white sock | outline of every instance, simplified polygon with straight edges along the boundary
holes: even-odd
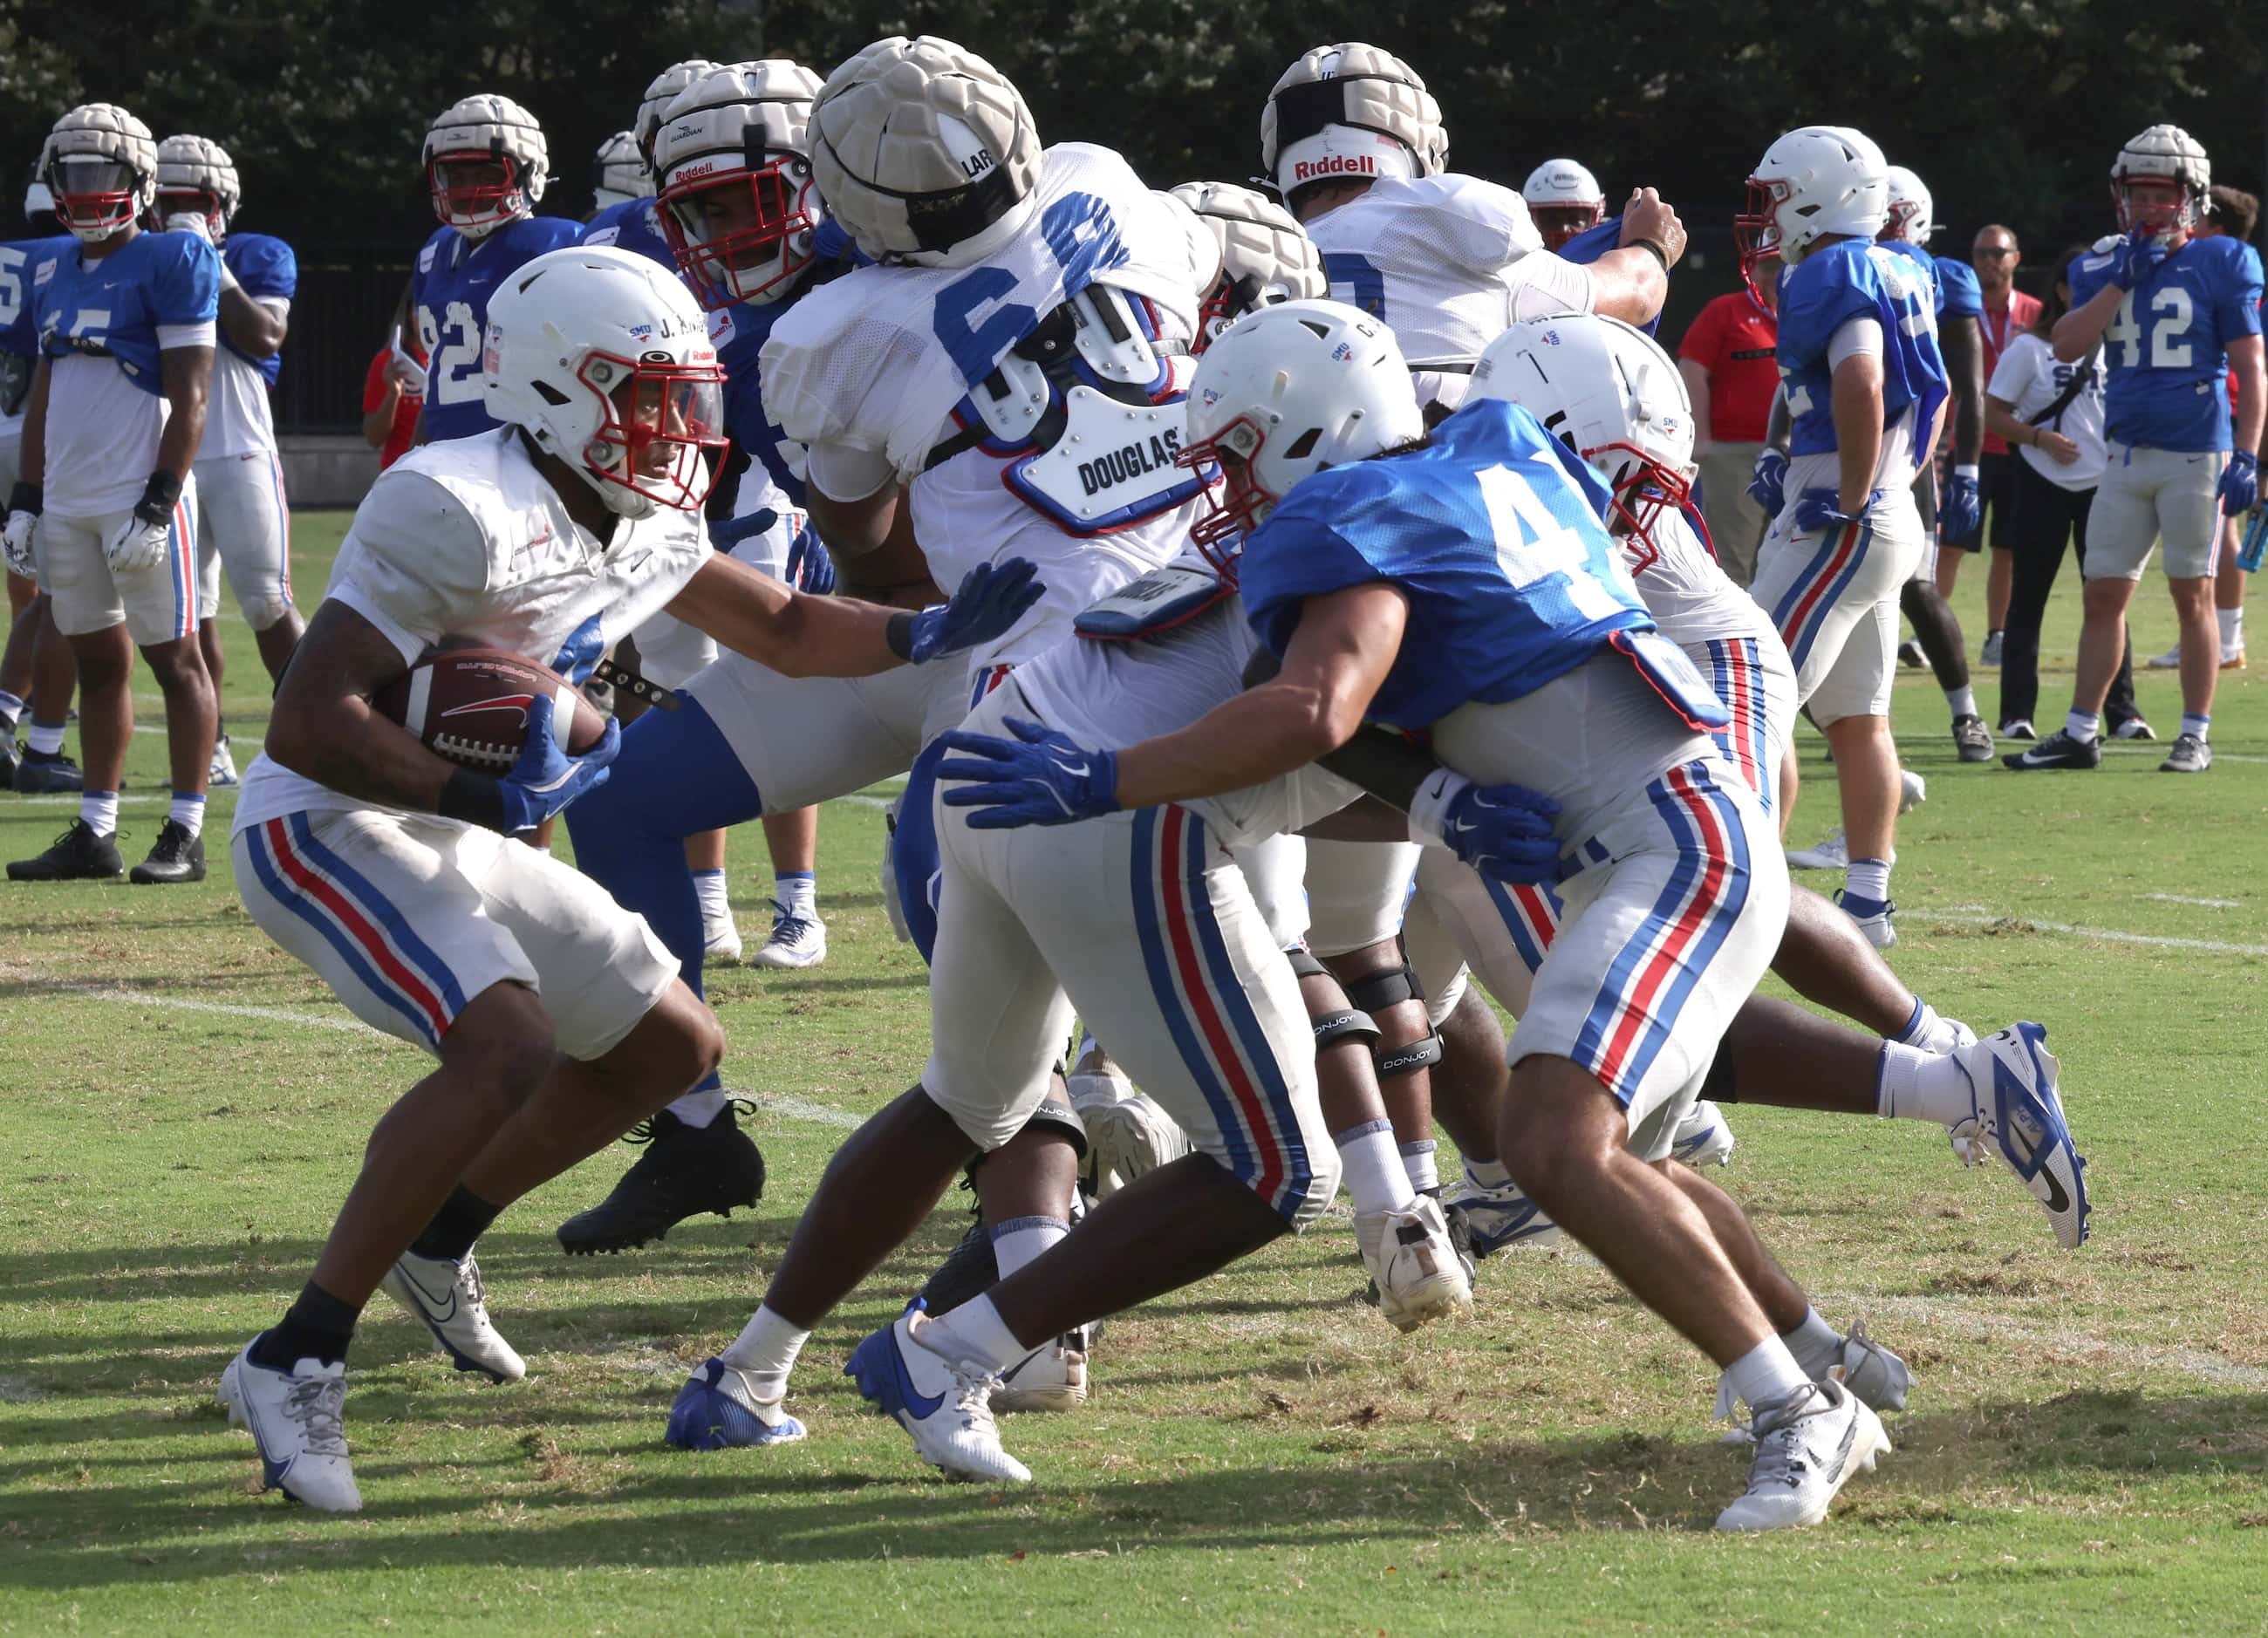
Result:
[[[80,817],[97,835],[113,835],[117,828],[119,797],[117,792],[83,790]]]
[[[168,818],[187,829],[193,839],[200,835],[208,801],[204,795],[174,792],[172,797]]]
[[[709,1090],[688,1093],[671,1103],[667,1110],[690,1129],[703,1129],[711,1125],[725,1108],[730,1101],[727,1094],[720,1090]]]
[[[2243,609],[2240,607],[2233,609],[2217,609],[2221,651],[2225,656],[2243,648],[2242,631]],[[0,699],[0,708],[4,708],[5,701]]]
[[[1934,1054],[1942,1054],[1952,1050],[1958,1039],[1954,1025],[1924,1000],[1917,996],[1913,1013],[1904,1029],[1894,1039],[1901,1044]]]
[[[1955,718],[1979,715],[1972,686],[1965,684],[1959,688],[1944,690],[1944,694]]]
[[[951,1311],[939,1323],[950,1337],[938,1340],[950,1342],[950,1351],[982,1361],[998,1374],[1033,1352],[1033,1346],[1021,1343],[1007,1327],[989,1295],[981,1295]]]
[[[1408,1211],[1416,1206],[1415,1192],[1406,1173],[1388,1121],[1381,1119],[1333,1135],[1343,1162],[1342,1183],[1359,1213]]]
[[[2067,713],[2065,731],[2070,738],[2081,743],[2091,742],[2098,737],[2101,725],[2100,714],[2085,713],[2073,709]]]
[[[1805,1317],[1794,1329],[1779,1333],[1798,1363],[1815,1380],[1823,1379],[1830,1368],[1841,1362],[1844,1336],[1823,1320],[1815,1308],[1808,1308]]]
[[[1466,1178],[1476,1188],[1485,1190],[1500,1190],[1513,1186],[1513,1179],[1507,1169],[1498,1160],[1476,1160],[1468,1157],[1463,1164]]]
[[[1814,1379],[1800,1364],[1786,1341],[1777,1335],[1770,1337],[1725,1369],[1725,1379],[1734,1395],[1755,1411],[1760,1405],[1768,1405],[1807,1388]]]
[[[775,899],[786,915],[806,920],[816,920],[815,900],[815,873],[809,871],[777,872]]]
[[[1845,890],[1848,897],[1885,902],[1889,897],[1889,886],[1891,869],[1890,861],[1876,858],[1854,858],[1848,863]]]
[[[760,1397],[772,1399],[784,1394],[788,1375],[810,1333],[797,1326],[765,1305],[761,1305],[740,1335],[718,1357],[727,1366],[747,1372],[755,1380]]]
[[[43,724],[34,721],[26,729],[26,746],[31,752],[42,755],[55,755],[62,752],[67,724]]]
[[[727,896],[727,879],[725,871],[721,869],[692,871],[692,878],[704,924],[730,921],[731,915]]]
[[[2193,734],[2201,740],[2207,739],[2210,718],[2208,715],[2193,714],[2185,712],[2182,718],[2181,733]]]
[[[1431,1139],[1421,1142],[1397,1145],[1398,1150],[1411,1188],[1418,1193],[1437,1191],[1440,1186],[1437,1164],[1438,1143]]]
[[[1977,1113],[1976,1095],[1970,1078],[1957,1059],[1895,1042],[1884,1041],[1878,1061],[1878,1114],[1883,1117],[1920,1120],[1950,1127],[1972,1117]]]
[[[1070,1226],[1065,1219],[1046,1216],[1033,1216],[1007,1220],[991,1230],[991,1242],[999,1277],[1004,1280],[1037,1259],[1068,1234]]]

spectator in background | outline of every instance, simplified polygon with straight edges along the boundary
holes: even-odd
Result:
[[[1956,584],[1963,554],[1980,551],[1989,533],[1992,552],[1987,586],[1987,633],[1980,662],[1987,667],[2002,664],[2003,635],[2011,597],[2015,484],[2019,466],[2006,440],[1988,429],[1978,464],[1983,507],[1977,529],[1968,536],[1944,543],[1957,549],[1939,553],[1935,577],[1940,591],[1949,598]],[[1983,309],[1979,322],[1984,378],[1989,383],[2009,342],[2032,327],[2043,307],[2039,299],[2015,289],[2013,280],[2021,258],[2017,237],[2007,227],[1993,224],[1980,230],[1972,243],[1972,263],[1982,295]]]
[[[363,434],[367,443],[380,452],[380,471],[384,471],[409,449],[415,438],[422,397],[416,388],[422,386],[422,373],[413,381],[409,371],[396,367],[397,355],[391,345],[379,349],[370,363],[363,395]],[[424,359],[412,353],[409,356],[422,372]]]
[[[2008,340],[1986,385],[1986,427],[2005,447],[2016,446],[2009,504],[2012,577],[2001,662],[2000,734],[2017,739],[2036,739],[2038,650],[2043,615],[2068,543],[2075,545],[2082,575],[2085,571],[2088,515],[2107,459],[2104,434],[2104,369],[2099,348],[2078,364],[2056,361],[2048,338],[2055,323],[2070,307],[2069,266],[2089,250],[2082,244],[2060,257],[2047,303],[2036,303],[2032,322]],[[2155,738],[2134,704],[2131,641],[2105,701],[2106,725],[2115,738]]]
[[[2247,575],[2236,562],[2245,525],[2244,519],[2228,516],[2222,519],[2216,577],[2215,601],[2223,670],[2243,669],[2246,665],[2242,624]],[[2259,216],[2259,201],[2255,195],[2220,183],[2210,187],[2207,209],[2195,232],[2201,239],[2225,235],[2249,243]],[[2180,653],[2178,646],[2149,659],[2150,669],[2178,669]],[[2236,373],[2232,368],[2228,385],[2233,408],[2236,402]]]
[[[1714,297],[1693,320],[1678,346],[1679,369],[1692,400],[1698,434],[1696,444],[1704,516],[1719,563],[1734,583],[1746,589],[1753,580],[1758,546],[1770,520],[1747,489],[1752,468],[1764,445],[1771,408],[1780,380],[1776,359],[1778,261],[1775,255],[1762,261],[1750,288]]]

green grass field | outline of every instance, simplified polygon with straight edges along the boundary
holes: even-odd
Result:
[[[809,1441],[779,1450],[688,1457],[659,1443],[665,1411],[684,1372],[742,1324],[842,1129],[904,1088],[927,1049],[924,971],[888,931],[874,882],[882,827],[870,798],[824,810],[820,884],[833,954],[814,973],[715,975],[731,1084],[777,1100],[755,1122],[773,1175],[762,1208],[617,1259],[570,1263],[551,1230],[604,1192],[630,1151],[606,1154],[513,1208],[481,1246],[494,1313],[532,1365],[526,1382],[499,1389],[459,1377],[380,1297],[357,1343],[348,1421],[367,1510],[328,1519],[256,1494],[258,1464],[212,1399],[221,1366],[302,1282],[374,1120],[426,1061],[362,1029],[241,913],[218,842],[210,881],[190,889],[0,887],[0,1631],[1058,1632],[1883,1631],[2258,1632],[2268,1614],[2268,1289],[2259,1251],[2262,995],[2268,895],[2251,882],[2268,788],[2268,693],[2252,675],[2225,679],[2206,777],[2158,776],[2154,754],[2115,754],[2097,775],[2023,776],[1955,763],[1940,696],[1920,672],[1901,683],[1898,726],[1931,799],[1903,824],[1897,967],[1941,1009],[1987,1030],[2023,1016],[2048,1025],[2093,1188],[2094,1240],[2067,1255],[2004,1171],[1964,1172],[1922,1126],[1734,1109],[1741,1147],[1725,1179],[1832,1321],[1860,1319],[1913,1363],[1918,1385],[1879,1473],[1855,1480],[1823,1528],[1775,1539],[1722,1539],[1707,1528],[1745,1472],[1708,1423],[1715,1374],[1583,1257],[1531,1252],[1484,1263],[1473,1318],[1400,1339],[1368,1309],[1344,1218],[1109,1326],[1084,1412],[1003,1423],[1039,1482],[1007,1494],[939,1482],[837,1373],[852,1341],[891,1312],[965,1223],[959,1195],[813,1340],[797,1378]],[[259,740],[266,679],[231,607],[228,718],[243,760]],[[136,738],[124,819],[137,859],[163,817],[162,738]],[[70,819],[69,803],[0,797],[0,851],[26,857]],[[760,934],[770,870],[755,826],[733,838],[734,904]],[[2075,584],[2053,612],[2044,716],[2060,710],[2076,623]],[[320,586],[342,517],[298,518],[298,584]],[[1830,776],[1808,731],[1800,844],[1832,824]],[[2166,647],[2171,615],[2154,577],[2142,597],[2138,650]],[[2170,731],[2179,700],[2163,673],[2144,681],[2146,714]],[[1982,567],[1971,565],[1957,606],[1982,638]]]

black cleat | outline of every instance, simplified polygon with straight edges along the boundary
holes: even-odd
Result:
[[[2015,770],[2051,769],[2092,769],[2100,766],[2102,753],[2099,738],[2082,741],[2073,738],[2066,731],[2059,730],[2021,751],[2002,756],[2005,766]]]
[[[990,1230],[979,1216],[944,1261],[930,1276],[919,1292],[932,1314],[946,1313],[983,1293],[999,1280],[999,1274]]]
[[[9,863],[7,877],[14,881],[57,881],[107,879],[120,876],[123,870],[115,834],[98,835],[83,818],[75,819],[48,850],[36,858]]]
[[[1968,714],[1954,717],[1951,730],[1960,761],[1966,763],[1986,763],[1992,761],[1994,753],[1994,743],[1990,731],[1979,715]]]
[[[182,883],[202,881],[206,878],[206,861],[202,835],[192,835],[185,826],[169,817],[146,859],[129,872],[129,881],[141,885]]]
[[[71,758],[61,753],[41,753],[26,749],[12,773],[12,787],[17,795],[76,794],[84,789],[84,772]]]
[[[733,1106],[729,1105],[707,1128],[693,1129],[665,1108],[630,1134],[625,1141],[646,1145],[644,1152],[600,1205],[568,1219],[556,1231],[563,1250],[571,1256],[621,1252],[666,1238],[668,1230],[687,1219],[707,1212],[727,1217],[733,1208],[755,1206],[765,1182],[765,1164],[755,1142],[739,1129]]]
[[[0,787],[12,790],[15,774],[19,763],[19,747],[12,737],[12,731],[0,733]]]

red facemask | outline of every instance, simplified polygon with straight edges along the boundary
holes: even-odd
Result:
[[[594,353],[585,359],[578,377],[606,403],[607,418],[581,454],[585,464],[600,479],[632,489],[668,509],[695,510],[704,503],[715,481],[715,466],[702,456],[704,450],[722,451],[728,442],[723,430],[722,395],[725,372],[712,355],[704,362],[682,364],[630,361],[612,354]]]
[[[681,166],[659,196],[664,232],[681,269],[705,310],[715,311],[747,300],[795,278],[812,264],[812,236],[818,223],[807,204],[811,187],[809,166],[799,158],[781,157],[753,169],[743,166],[687,175],[699,166]],[[741,226],[715,232],[700,196],[728,191],[734,202],[745,197],[748,206]]]

